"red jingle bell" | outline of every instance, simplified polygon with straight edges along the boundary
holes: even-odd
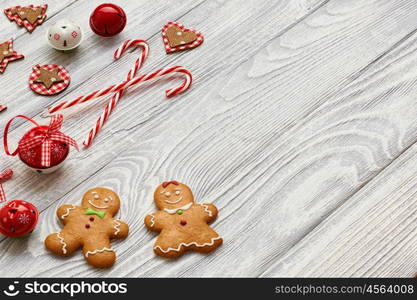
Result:
[[[47,169],[52,172],[55,168],[57,166],[65,160],[69,153],[69,145],[65,143],[55,141],[51,141],[50,166],[48,167],[43,166],[41,158],[42,156],[42,145],[40,144],[30,149],[25,150],[19,149],[18,155],[21,160],[27,165],[31,168],[37,170],[44,171]],[[22,140],[26,140],[38,136],[43,136],[47,133],[49,126],[38,126],[28,131],[22,138]]]
[[[77,143],[71,138],[63,134],[60,130],[63,120],[63,115],[58,115],[52,116],[49,126],[44,126],[40,125],[33,120],[23,115],[19,115],[8,122],[4,131],[4,146],[6,154],[12,156],[18,155],[22,162],[32,169],[40,173],[50,173],[56,170],[69,154],[70,146],[74,146],[78,150]],[[9,150],[8,143],[8,134],[9,128],[13,120],[18,117],[23,118],[37,125],[26,133],[19,142],[17,149],[12,154]]]
[[[98,6],[93,12],[90,17],[90,26],[94,33],[104,37],[110,37],[115,35],[121,32],[124,28],[126,24],[127,18],[125,13],[122,8],[114,4],[109,3],[105,3]]]
[[[0,210],[0,233],[10,237],[17,237],[25,235],[33,231],[38,222],[39,213],[35,206],[28,202],[20,200],[14,200],[9,202],[4,206]]]

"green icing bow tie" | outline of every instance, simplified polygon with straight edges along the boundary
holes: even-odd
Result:
[[[87,208],[87,209],[84,214],[87,215],[96,215],[102,219],[103,219],[106,213],[101,211],[97,211],[91,208]]]

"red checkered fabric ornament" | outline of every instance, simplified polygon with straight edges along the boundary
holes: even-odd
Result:
[[[162,36],[165,47],[166,53],[172,53],[191,49],[197,47],[203,43],[204,37],[201,32],[191,29],[187,28],[183,25],[179,23],[175,22],[169,22],[162,28]]]
[[[6,70],[8,63],[17,60],[24,58],[24,55],[21,54],[13,50],[13,39],[12,39],[0,44],[0,73],[2,73]]]
[[[59,93],[66,89],[69,85],[71,79],[68,71],[62,66],[54,64],[44,65],[38,65],[33,66],[32,71],[29,78],[29,85],[32,90],[38,94],[43,95],[54,95]],[[49,86],[39,81],[43,73],[57,74],[55,75],[50,75],[48,79],[52,81],[48,83],[52,85]]]
[[[30,118],[22,115],[18,115],[10,120],[6,125],[4,132],[4,148],[7,155],[14,156],[18,155],[21,160],[31,168],[40,169],[45,169],[56,166],[65,160],[69,152],[70,145],[74,147],[78,150],[78,146],[75,140],[70,137],[63,134],[60,130],[62,125],[63,119],[63,115],[56,115],[52,116],[49,126],[42,126]],[[17,149],[11,153],[8,146],[8,133],[10,125],[17,118],[23,118],[31,122],[36,126],[26,133],[20,141],[19,141]]]
[[[30,33],[33,32],[36,27],[44,22],[46,18],[46,12],[48,5],[44,4],[45,5],[37,6],[32,5],[26,6],[16,6],[5,9],[4,12],[10,21],[14,21],[20,26],[24,26]]]

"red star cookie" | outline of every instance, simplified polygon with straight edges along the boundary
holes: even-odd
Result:
[[[23,26],[31,33],[37,26],[42,24],[46,18],[46,12],[48,5],[44,4],[45,5],[37,6],[32,5],[26,6],[16,6],[9,8],[5,9],[4,12],[10,21],[15,21],[19,26]]]
[[[4,72],[9,62],[20,59],[25,57],[21,54],[20,54],[13,50],[13,40],[11,39],[1,44],[0,45],[0,73]]]
[[[166,53],[171,53],[191,49],[197,47],[202,44],[204,38],[202,34],[198,31],[187,28],[180,24],[176,22],[168,22],[162,30],[162,34],[164,45],[165,45]]]
[[[52,95],[60,93],[68,87],[71,79],[68,71],[62,66],[54,64],[48,65],[37,65],[33,66],[33,70],[29,78],[29,85],[32,90],[37,93],[41,95]]]

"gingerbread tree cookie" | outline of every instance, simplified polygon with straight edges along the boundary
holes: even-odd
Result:
[[[12,21],[16,22],[19,26],[23,26],[31,33],[37,26],[42,24],[46,18],[46,12],[48,5],[44,4],[45,5],[37,6],[32,5],[26,6],[15,6],[4,10],[5,15]]]
[[[45,243],[46,248],[57,255],[69,256],[82,246],[84,256],[88,263],[99,268],[111,267],[114,263],[116,258],[116,252],[111,248],[110,239],[115,238],[123,239],[127,237],[129,230],[128,224],[118,220],[112,218],[118,211],[120,207],[120,200],[118,195],[113,191],[107,188],[97,187],[86,192],[83,197],[81,206],[65,205],[58,208],[57,215],[60,221],[64,224],[64,228],[60,232],[51,234],[46,238]]]
[[[149,229],[160,233],[154,246],[154,252],[159,255],[165,257],[173,258],[181,256],[186,250],[193,250],[206,253],[214,250],[222,244],[223,240],[208,224],[212,222],[217,216],[217,208],[212,204],[195,204],[193,195],[191,189],[187,186],[176,181],[165,182],[158,186],[154,193],[154,201],[160,210],[145,217],[145,224]]]

